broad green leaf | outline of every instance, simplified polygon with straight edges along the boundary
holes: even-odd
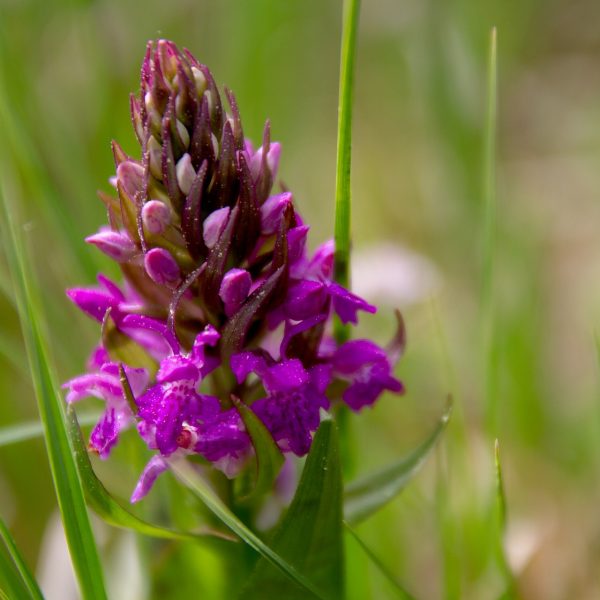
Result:
[[[294,567],[266,544],[241,521],[232,512],[209,486],[200,474],[189,461],[182,458],[177,458],[170,461],[170,468],[179,480],[185,485],[233,532],[269,562],[277,567],[285,576],[298,583],[303,589],[304,598],[323,598],[311,582]]]
[[[336,281],[345,287],[349,287],[351,220],[351,171],[352,125],[354,79],[354,67],[356,52],[356,45],[360,8],[360,0],[344,0],[340,64],[337,147],[334,242],[335,240],[334,276]],[[340,343],[348,338],[348,328],[336,320],[335,327],[336,338]]]
[[[345,521],[344,524],[348,532],[361,548],[374,565],[391,585],[397,596],[403,600],[415,600],[415,598],[398,582],[395,576],[383,563],[375,554],[356,532]]]
[[[43,600],[42,594],[36,581],[29,568],[22,557],[10,532],[1,518],[0,520],[0,536],[1,537],[7,552],[10,557],[12,564],[2,565],[1,571],[10,582],[11,587],[22,587],[22,592],[27,595],[14,596],[21,598],[31,598],[37,600]],[[21,585],[12,577],[6,572],[16,569],[21,581]],[[5,554],[0,552],[0,561],[4,562]]]
[[[321,590],[325,599],[339,599],[344,597],[344,561],[342,527],[342,478],[336,425],[331,421],[324,421],[316,433],[293,501],[273,536],[271,544],[274,550],[306,576]],[[245,600],[269,598],[282,598],[293,600],[306,598],[306,593],[265,560],[260,559],[239,598]]]
[[[2,193],[2,216],[0,224],[9,266],[14,283],[18,310],[41,420],[43,424],[48,457],[66,537],[82,597],[86,600],[106,599],[102,570],[86,507],[81,484],[73,456],[73,450],[67,434],[64,404],[54,373],[49,361],[47,347],[41,333],[40,321],[42,312],[32,293],[31,278],[20,240],[16,232],[10,211]]]
[[[345,520],[351,525],[359,523],[374,513],[398,495],[406,486],[420,469],[442,434],[450,417],[452,406],[450,401],[446,410],[432,433],[413,451],[396,462],[376,472],[364,476],[346,486],[344,496],[344,506]]]
[[[74,410],[70,406],[67,413],[69,436],[74,449],[74,454],[85,497],[89,506],[106,522],[116,527],[133,530],[137,532],[148,536],[166,539],[191,540],[209,543],[218,541],[216,539],[235,541],[235,539],[225,534],[208,529],[195,533],[181,532],[152,524],[142,520],[126,509],[112,497],[94,473]]]
[[[261,496],[270,490],[284,462],[284,458],[282,454],[270,433],[253,411],[239,400],[235,400],[234,404],[242,419],[252,442],[255,451],[257,468],[255,484],[253,489],[245,501],[250,501]]]
[[[10,445],[43,436],[44,432],[44,427],[42,423],[38,421],[31,421],[7,426],[0,428],[0,447]],[[90,426],[97,422],[99,418],[99,413],[87,414],[80,415],[79,421],[82,426]]]

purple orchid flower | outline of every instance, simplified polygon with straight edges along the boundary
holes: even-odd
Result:
[[[393,374],[394,357],[370,340],[354,340],[338,345],[331,337],[331,319],[335,313],[343,323],[356,324],[360,312],[375,313],[376,307],[333,281],[334,242],[327,241],[310,254],[307,249],[308,228],[297,211],[291,191],[273,192],[282,147],[272,140],[268,121],[258,149],[245,137],[238,105],[232,93],[226,89],[228,110],[209,69],[187,51],[166,40],[149,43],[142,65],[139,95],[131,98],[132,123],[141,148],[141,161],[127,155],[116,142],[112,143],[117,175],[111,179],[116,195],[100,194],[108,212],[108,225],[86,239],[120,267],[125,282],[122,287],[100,274],[97,287],[69,289],[68,297],[86,314],[102,325],[102,341],[88,362],[88,373],[66,382],[68,403],[93,395],[104,400],[106,409],[90,437],[90,447],[106,459],[123,429],[132,424],[154,454],[141,475],[131,499],[133,503],[144,497],[174,456],[196,454],[231,478],[247,466],[254,448],[237,409],[231,406],[231,396],[253,409],[284,454],[303,456],[309,451],[314,433],[332,403],[344,402],[355,412],[374,403],[384,392],[402,393],[402,383]],[[133,407],[127,400],[120,379],[121,345],[144,359],[145,370],[122,364],[133,398]]]

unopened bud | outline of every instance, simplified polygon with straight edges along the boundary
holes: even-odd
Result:
[[[149,165],[151,174],[159,181],[163,180],[161,157],[162,149],[159,143],[153,135],[148,140],[147,149],[149,156]]]
[[[206,78],[202,71],[197,68],[193,66],[192,71],[197,92],[199,98],[205,92],[208,86]]]
[[[117,179],[123,192],[128,196],[130,200],[135,201],[137,193],[143,189],[144,171],[142,167],[139,163],[131,161],[126,161],[119,164],[117,171]]]
[[[120,263],[126,262],[135,254],[136,246],[125,232],[117,232],[110,229],[104,229],[84,239],[86,242],[94,245],[112,259]]]
[[[171,221],[171,210],[165,203],[158,200],[150,200],[142,207],[142,220],[145,230],[152,235],[161,235],[167,228]]]
[[[185,195],[189,194],[191,188],[195,178],[196,174],[192,165],[191,156],[186,152],[177,163],[176,168],[177,181],[180,189]]]
[[[171,287],[177,284],[180,279],[180,270],[178,264],[170,253],[166,250],[162,248],[154,248],[147,252],[144,258],[144,263],[145,269],[149,277],[156,283],[160,285],[165,285]]]
[[[261,232],[265,235],[270,235],[278,231],[283,212],[286,206],[292,202],[292,194],[289,192],[285,192],[268,198],[260,208],[261,218]]]
[[[251,276],[246,270],[234,268],[227,272],[223,278],[219,291],[219,295],[225,306],[225,312],[228,317],[232,316],[239,308],[247,297],[252,283]]]
[[[203,224],[203,236],[206,246],[210,249],[216,244],[226,224],[229,217],[230,211],[230,207],[224,207],[211,213],[205,220]]]

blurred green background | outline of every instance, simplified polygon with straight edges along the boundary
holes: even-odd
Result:
[[[495,499],[494,438],[499,439],[508,506],[506,552],[521,598],[562,599],[600,597],[600,393],[595,342],[600,300],[600,4],[594,0],[527,0],[498,2],[459,0],[363,0],[356,72],[353,173],[354,284],[381,308],[377,316],[363,318],[361,328],[384,344],[393,325],[392,308],[400,306],[407,322],[410,346],[397,371],[409,390],[405,398],[388,397],[351,421],[356,472],[387,463],[409,450],[429,432],[449,392],[455,399],[455,412],[444,442],[406,493],[358,529],[375,553],[417,598],[499,598],[507,580],[493,547],[492,517]],[[165,36],[190,49],[237,96],[247,136],[258,140],[266,117],[271,118],[273,137],[284,145],[280,172],[311,228],[312,247],[332,235],[341,0],[173,0],[168,2],[0,0],[0,172],[4,191],[20,209],[45,305],[50,345],[62,380],[82,371],[98,327],[75,311],[62,293],[65,287],[92,283],[97,268],[110,272],[109,264],[82,240],[106,220],[96,196],[114,170],[109,143],[116,138],[130,154],[139,155],[129,119],[128,93],[137,90],[140,64],[147,39]],[[30,563],[59,577],[60,568],[50,561],[49,522],[57,510],[42,440],[38,439],[0,448],[0,509]],[[0,257],[0,425],[37,418],[5,262]],[[491,302],[482,302],[484,270],[483,149],[489,33],[497,25],[499,67],[496,231]],[[216,568],[207,553],[188,554],[170,588],[167,580],[154,586],[155,597],[189,597],[189,590],[211,597]],[[350,538],[348,542],[349,598],[393,598],[393,589]],[[98,525],[109,564],[121,569],[114,598],[134,598],[135,577],[118,558],[131,541]],[[137,476],[124,451],[98,468],[112,491],[126,499]],[[162,545],[155,563],[159,569],[179,551]],[[67,587],[60,588],[52,597],[68,599]]]

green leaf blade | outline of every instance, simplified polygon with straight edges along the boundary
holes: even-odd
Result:
[[[6,579],[12,593],[16,597],[29,597],[35,600],[43,600],[43,596],[35,578],[21,555],[15,542],[9,530],[2,519],[0,519],[0,537],[10,558],[10,562],[3,552],[0,555],[0,564],[5,563],[0,570]],[[14,568],[17,571],[20,581],[10,573]],[[27,594],[27,596],[17,595],[14,594]]]
[[[420,469],[443,433],[450,417],[452,406],[450,402],[448,406],[432,433],[414,450],[393,464],[378,471],[360,478],[346,486],[344,497],[344,509],[346,521],[352,525],[359,523],[370,516],[398,495],[412,479]]]
[[[106,600],[106,595],[102,569],[83,494],[66,428],[64,404],[48,357],[46,345],[41,332],[40,319],[41,311],[32,294],[31,280],[21,243],[17,235],[10,211],[3,194],[0,200],[3,214],[0,220],[9,266],[15,287],[19,317],[25,341],[33,384],[44,429],[47,452],[59,507],[72,560],[82,596],[86,600]]]
[[[315,435],[296,494],[289,509],[273,536],[272,547],[316,585],[327,599],[344,598],[344,561],[342,519],[342,478],[336,426],[332,421],[324,421]],[[240,597],[244,600],[257,600],[261,598],[281,597],[290,600],[305,598],[305,592],[262,559],[258,563]]]
[[[82,437],[80,428],[74,411],[70,406],[67,415],[69,436],[74,449],[74,454],[85,497],[90,508],[107,523],[116,527],[133,531],[151,537],[166,539],[194,541],[209,543],[225,540],[233,541],[235,539],[216,531],[208,530],[196,533],[183,532],[151,524],[139,518],[125,508],[114,499],[94,473],[90,459]]]
[[[290,578],[304,588],[304,597],[322,599],[321,595],[310,581],[299,572],[270,547],[266,544],[243,523],[231,511],[208,485],[194,468],[192,464],[182,458],[170,459],[169,466],[176,477],[185,485],[233,532],[263,557],[278,568]]]
[[[243,422],[250,437],[256,454],[257,470],[256,481],[253,489],[249,496],[243,500],[247,502],[260,497],[270,490],[284,462],[284,458],[272,436],[262,422],[250,408],[236,399],[234,404]]]

